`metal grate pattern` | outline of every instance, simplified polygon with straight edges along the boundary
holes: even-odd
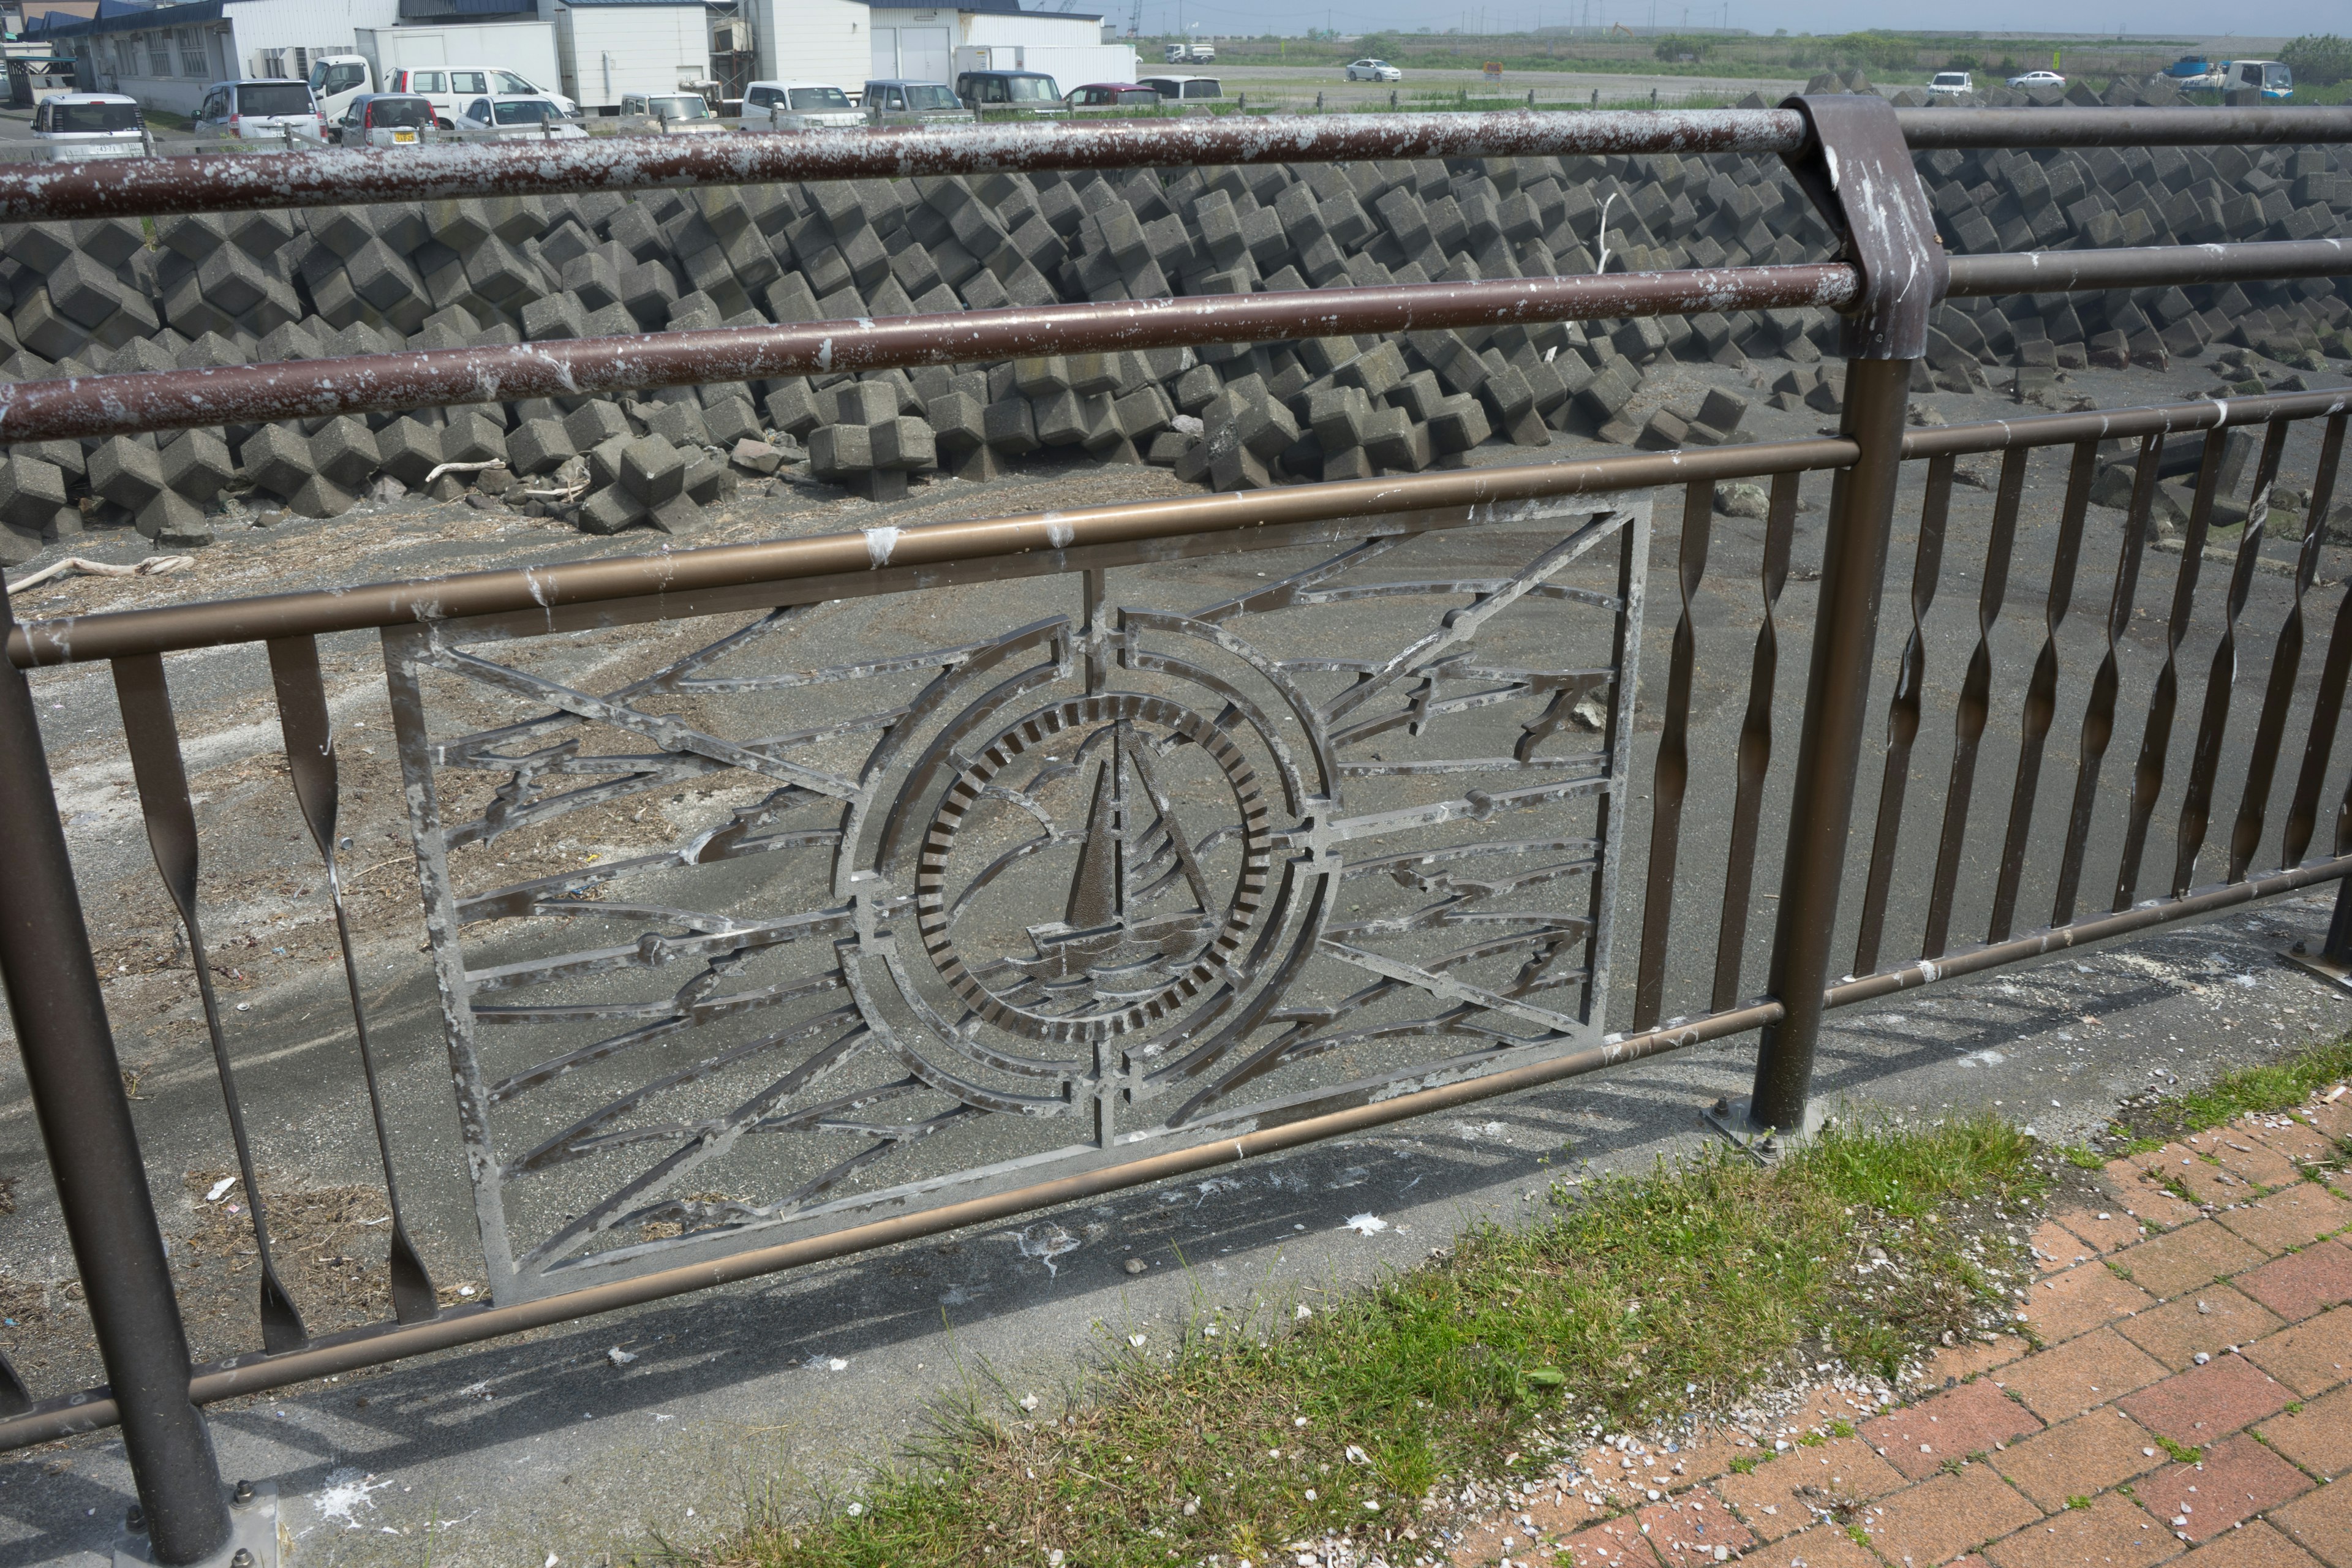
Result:
[[[1620,649],[1637,646],[1647,510],[1548,503],[1458,533],[1426,517],[1328,525],[1281,550],[1038,574],[1020,596],[1043,613],[1008,628],[992,583],[670,621],[657,601],[604,607],[604,628],[551,634],[485,616],[387,633],[386,660],[489,1283],[500,1303],[690,1261],[1167,1148],[1220,1139],[1600,1041],[1613,858],[1608,805],[1627,763]],[[522,881],[499,874],[509,847],[556,845],[580,868]],[[852,645],[907,650],[829,665],[826,650]]]

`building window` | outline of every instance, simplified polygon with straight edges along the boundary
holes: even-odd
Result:
[[[208,76],[208,68],[201,35],[195,28],[179,28],[177,32],[178,50],[182,75],[201,79]]]
[[[149,74],[155,77],[169,77],[172,73],[169,34],[160,31],[145,35],[149,69]]]

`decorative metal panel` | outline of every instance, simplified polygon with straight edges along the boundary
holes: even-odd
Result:
[[[506,1301],[710,1258],[1493,1070],[1600,1040],[1614,859],[1611,803],[1625,774],[1631,706],[1620,669],[1638,641],[1646,506],[1596,511],[1554,501],[1349,521],[739,591],[723,604],[640,600],[564,616],[451,622],[385,633],[387,666],[460,1116],[492,1292]]]

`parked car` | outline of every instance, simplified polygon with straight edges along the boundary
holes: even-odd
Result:
[[[1349,81],[1365,80],[1374,82],[1402,82],[1402,69],[1382,60],[1372,58],[1363,58],[1351,63],[1345,68],[1345,79]]]
[[[625,131],[685,133],[723,132],[726,129],[702,96],[693,93],[660,94],[624,94],[620,107],[620,116]]]
[[[1199,100],[1222,99],[1221,81],[1216,78],[1183,76],[1160,76],[1143,79],[1140,85],[1152,89],[1164,100]]]
[[[338,144],[348,147],[387,147],[421,145],[438,119],[430,100],[414,94],[366,94],[351,100],[341,120],[331,126],[331,136]]]
[[[257,79],[218,82],[209,86],[190,128],[200,135],[210,132],[230,140],[272,142],[306,140],[325,142],[327,123],[307,82],[289,79]]]
[[[861,105],[870,124],[914,124],[943,120],[963,121],[971,117],[947,84],[887,78],[865,82]]]
[[[501,139],[584,139],[588,132],[552,98],[543,95],[499,94],[475,99],[464,108],[457,123],[458,131]]]
[[[2006,85],[2013,89],[2027,89],[2045,86],[2063,89],[2067,84],[2067,79],[2054,71],[2043,69],[2026,72],[2008,79]]]
[[[773,132],[805,132],[862,126],[866,116],[839,87],[817,82],[772,80],[752,82],[746,89],[741,128],[747,131]]]
[[[1162,101],[1159,93],[1152,89],[1133,83],[1092,83],[1075,89],[1064,97],[1064,107],[1076,110],[1157,109]]]
[[[2215,74],[2220,79],[2216,85],[2222,90],[2257,90],[2264,101],[2281,101],[2291,98],[2294,91],[2293,74],[2287,64],[2275,60],[2231,60],[2223,62]]]
[[[967,108],[980,110],[1026,110],[1034,114],[1058,114],[1063,111],[1061,90],[1052,76],[1033,71],[991,71],[962,72],[956,81],[956,95]]]
[[[142,155],[150,150],[142,108],[135,100],[118,94],[74,93],[51,96],[35,109],[30,130],[44,159],[58,162],[77,162],[97,158]]]
[[[1928,85],[1927,91],[1931,98],[1955,98],[1970,94],[1974,91],[1971,73],[1965,71],[1945,71],[1935,74]]]

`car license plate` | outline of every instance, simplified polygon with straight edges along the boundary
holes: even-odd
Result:
[[[417,140],[417,133],[413,130],[394,130],[393,136],[394,143],[415,143]]]

